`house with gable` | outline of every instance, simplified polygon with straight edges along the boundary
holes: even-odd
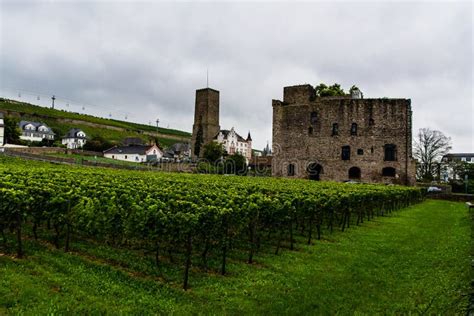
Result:
[[[54,140],[55,134],[50,127],[45,124],[41,122],[23,121],[23,120],[19,122],[19,127],[21,130],[21,134],[20,139],[27,141],[36,142],[40,142],[44,139],[49,140]]]
[[[86,141],[86,135],[82,130],[77,128],[74,128],[69,130],[67,134],[62,138],[62,144],[67,146],[66,147],[69,149],[76,149],[81,148],[85,145]]]
[[[119,160],[139,163],[152,161],[157,160],[163,157],[163,152],[157,145],[153,144],[154,145],[141,145],[119,146],[115,146],[103,152],[104,157]]]

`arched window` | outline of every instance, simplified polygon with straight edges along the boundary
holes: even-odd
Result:
[[[397,156],[396,145],[392,144],[388,144],[384,145],[384,161],[395,161],[397,160]]]
[[[396,173],[396,172],[395,168],[390,167],[386,167],[382,169],[382,176],[387,177],[395,177]]]
[[[361,172],[360,168],[356,167],[351,167],[348,172],[348,175],[349,179],[360,179],[361,177]]]
[[[342,146],[341,159],[344,160],[350,160],[350,146]]]
[[[311,112],[310,117],[310,123],[313,125],[317,123],[317,112],[313,112],[315,111]]]
[[[294,176],[295,174],[295,165],[293,164],[289,164],[287,168],[287,175],[290,176]]]
[[[332,136],[334,136],[338,135],[338,123],[333,123],[332,128]]]
[[[309,135],[313,135],[313,127],[309,127],[308,129],[308,133]]]
[[[357,125],[356,123],[352,123],[351,126],[351,131],[350,129],[351,136],[357,136]]]

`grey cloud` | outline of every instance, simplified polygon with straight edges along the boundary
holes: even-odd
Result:
[[[227,128],[234,126],[242,135],[251,130],[256,148],[262,148],[271,137],[271,99],[281,99],[283,86],[303,83],[338,82],[346,89],[356,83],[368,97],[411,97],[414,114],[414,131],[421,127],[439,129],[453,138],[455,151],[474,151],[473,137],[472,70],[472,4],[467,2],[331,3],[232,3],[86,2],[51,2],[45,3],[1,2],[0,86],[55,94],[84,103],[106,106],[88,109],[96,114],[120,116],[127,112],[131,119],[146,123],[159,117],[163,125],[190,131],[192,125],[195,90],[206,85],[206,68],[210,73],[210,86],[221,90],[221,126]]]

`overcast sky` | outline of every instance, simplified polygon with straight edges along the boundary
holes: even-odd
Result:
[[[234,128],[245,137],[250,129],[256,148],[261,149],[271,138],[272,116],[271,99],[281,99],[284,86],[300,84],[339,83],[346,89],[356,83],[367,97],[396,97],[411,98],[414,115],[414,135],[421,126],[440,130],[453,139],[453,152],[474,152],[473,65],[473,10],[471,2],[384,2],[329,2],[295,3],[291,2],[181,3],[108,1],[63,1],[29,2],[0,0],[0,93],[5,96],[47,105],[52,94],[58,95],[57,104],[59,108],[146,123],[160,119],[160,126],[192,131],[195,90],[206,86],[206,72],[209,68],[209,86],[220,91],[220,128]]]

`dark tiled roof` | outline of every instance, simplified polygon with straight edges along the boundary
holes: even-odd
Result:
[[[445,158],[455,158],[470,157],[474,157],[474,153],[451,153],[446,155],[442,157]]]
[[[116,146],[107,150],[104,151],[104,153],[109,154],[136,154],[145,155],[148,150],[154,146],[146,145],[132,145],[130,146]]]
[[[86,137],[78,136],[76,135],[80,132],[82,132],[82,130],[77,128],[72,128],[74,129],[70,129],[66,135],[62,138],[73,138],[82,139],[86,139]]]
[[[41,133],[47,134],[54,135],[54,132],[52,131],[50,127],[49,127],[45,124],[41,122],[38,122],[24,121],[23,120],[19,122],[19,126],[21,130],[25,130],[24,127],[29,124],[34,125],[36,132],[40,126],[43,126],[47,128],[47,131],[42,131]]]
[[[189,151],[190,149],[190,144],[188,143],[174,143],[169,149],[169,151],[176,152],[182,152]]]
[[[225,140],[228,136],[230,132],[230,130],[220,130],[220,133],[222,133],[224,137]],[[237,137],[238,141],[242,142],[246,142],[246,140],[236,132],[234,131]],[[213,138],[216,139],[217,139],[217,138],[219,134],[219,133]]]
[[[133,145],[143,145],[143,140],[141,138],[137,137],[128,137],[124,139],[122,143],[126,146]]]

